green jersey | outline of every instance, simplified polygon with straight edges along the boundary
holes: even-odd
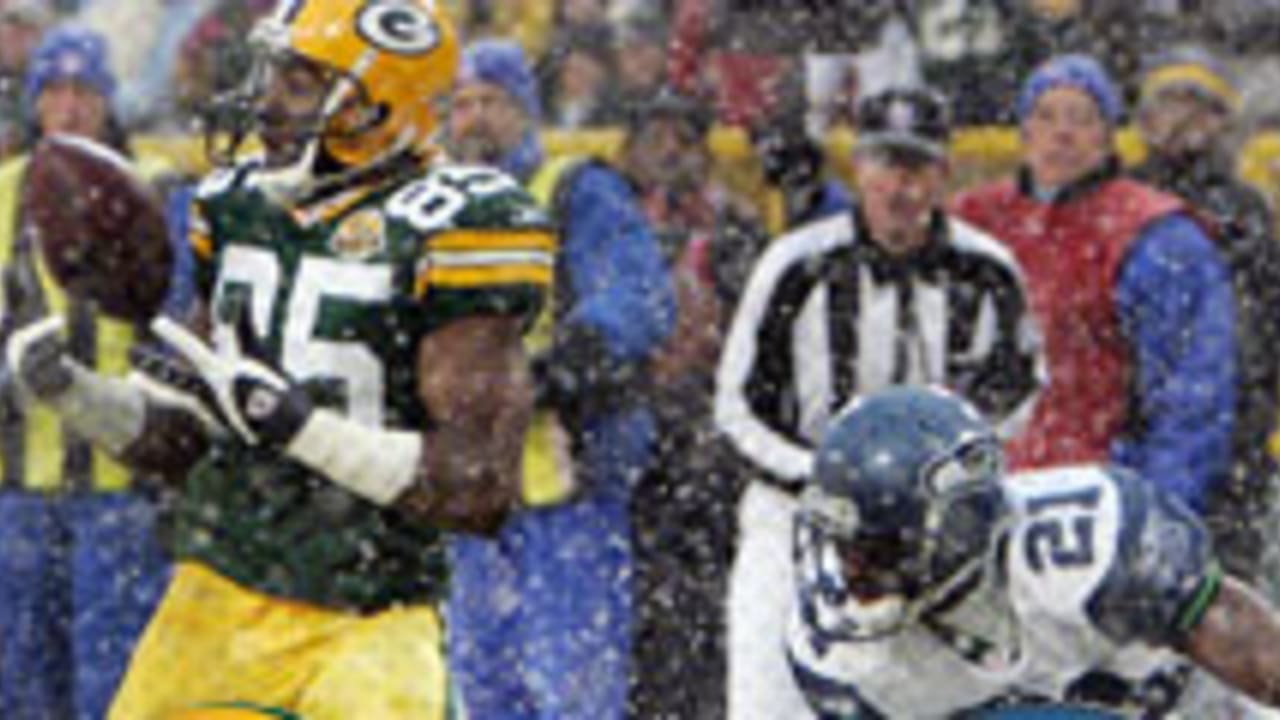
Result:
[[[531,324],[551,283],[555,238],[546,216],[516,182],[492,169],[437,165],[415,178],[359,188],[302,210],[279,203],[256,183],[252,167],[224,171],[206,181],[196,197],[191,240],[197,263],[197,282],[215,323],[232,324],[241,314],[250,318],[266,357],[305,388],[318,405],[335,408],[370,426],[428,430],[433,419],[416,392],[420,339],[455,319],[477,314],[518,316]],[[280,454],[230,438],[218,440],[188,478],[178,512],[178,556],[204,563],[239,583],[264,593],[334,607],[373,611],[394,603],[435,601],[445,593],[448,574],[440,530],[366,501]]]

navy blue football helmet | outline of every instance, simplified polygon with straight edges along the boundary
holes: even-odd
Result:
[[[857,399],[833,421],[817,452],[814,480],[803,494],[796,526],[796,555],[803,611],[810,626],[837,639],[868,639],[898,630],[904,622],[955,596],[978,576],[1007,511],[999,481],[1003,473],[1003,453],[992,428],[971,405],[950,392],[934,387],[895,387]]]

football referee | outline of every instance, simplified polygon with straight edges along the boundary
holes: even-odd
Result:
[[[857,203],[852,211],[799,227],[775,240],[757,263],[735,314],[718,368],[715,408],[717,425],[756,470],[739,506],[738,548],[730,580],[728,609],[729,720],[811,717],[796,687],[759,682],[759,678],[791,677],[783,649],[784,621],[789,615],[792,562],[791,518],[796,496],[811,472],[813,446],[831,417],[861,394],[896,384],[940,384],[966,396],[1008,432],[1026,415],[1042,381],[1038,338],[1031,325],[1020,272],[1011,255],[994,239],[944,214],[941,208],[948,181],[949,110],[944,100],[930,90],[892,88],[862,101],[857,114],[857,141],[853,157]]]

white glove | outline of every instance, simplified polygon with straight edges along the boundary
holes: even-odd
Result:
[[[48,401],[55,399],[70,389],[75,380],[73,360],[68,357],[64,334],[65,322],[60,315],[49,315],[38,321],[21,327],[10,336],[5,349],[6,359],[9,370],[24,390],[38,399]]]
[[[44,403],[61,417],[63,422],[110,453],[117,455],[137,439],[145,426],[146,400],[141,390],[124,379],[100,375],[81,365],[69,356],[63,332],[65,323],[61,316],[51,315],[22,327],[11,335],[4,349],[8,370],[24,393]]]
[[[304,391],[266,360],[255,356],[252,351],[254,342],[247,323],[239,323],[236,329],[219,327],[219,348],[215,349],[193,333],[171,319],[161,316],[151,323],[153,332],[189,363],[207,387],[206,402],[226,425],[249,444],[285,448],[304,426],[315,408]]]

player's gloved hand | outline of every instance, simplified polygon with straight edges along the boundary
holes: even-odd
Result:
[[[41,314],[11,334],[5,346],[6,376],[21,389],[21,395],[38,400],[61,417],[62,421],[77,433],[113,455],[120,455],[137,439],[144,428],[146,401],[142,393],[126,379],[100,375],[82,365],[70,355],[64,335],[64,322],[61,316]]]
[[[367,426],[336,411],[315,407],[303,389],[273,365],[256,349],[257,341],[245,316],[233,327],[218,325],[217,349],[173,321],[162,317],[152,322],[152,330],[192,365],[206,387],[214,411],[229,429],[250,444],[271,447],[344,488],[378,505],[390,505],[418,480],[424,446],[421,434],[418,430],[393,430],[377,426]]]
[[[315,408],[305,392],[255,350],[256,340],[246,317],[242,318],[235,327],[219,326],[217,350],[172,319],[161,317],[152,322],[152,331],[189,362],[207,387],[206,402],[225,425],[249,444],[285,448],[307,422]]]
[[[21,327],[12,333],[4,349],[9,371],[24,389],[39,400],[49,401],[60,396],[70,389],[75,380],[73,369],[74,361],[69,357],[64,333],[65,323],[60,315],[48,315],[41,319]]]
[[[131,377],[132,381],[143,389],[150,397],[164,405],[185,409],[197,418],[211,435],[222,437],[231,433],[219,412],[217,400],[203,377],[181,358],[158,347],[156,343],[145,343],[131,348],[129,355],[130,364],[136,371]]]

